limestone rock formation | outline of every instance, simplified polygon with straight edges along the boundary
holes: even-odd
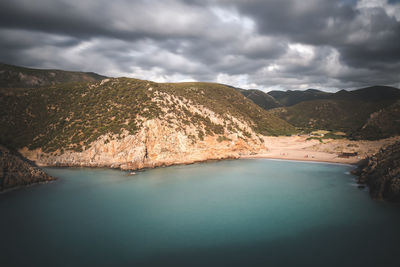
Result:
[[[70,150],[57,153],[45,153],[41,149],[31,150],[25,149],[19,150],[23,155],[40,165],[51,166],[76,166],[107,167],[131,170],[176,164],[185,164],[214,159],[237,158],[242,155],[254,153],[264,152],[266,148],[263,142],[259,138],[246,139],[234,133],[226,136],[217,135],[213,136],[205,136],[202,140],[194,139],[189,133],[192,127],[187,127],[186,132],[177,130],[164,121],[157,119],[146,121],[144,127],[135,135],[131,135],[126,131],[121,135],[103,135],[91,144],[89,148],[80,152]],[[253,134],[255,133],[249,130]]]

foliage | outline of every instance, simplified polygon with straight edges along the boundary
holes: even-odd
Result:
[[[312,130],[321,129],[332,131],[342,131],[349,134],[362,126],[367,120],[371,113],[372,113],[386,104],[384,103],[376,103],[366,102],[359,100],[333,99],[327,100],[317,100],[302,102],[293,106],[271,110],[270,113],[279,117],[298,127],[307,128]]]
[[[279,107],[283,105],[281,104],[270,95],[262,91],[254,89],[247,89],[249,90],[242,89],[236,89],[249,99],[262,108],[266,110]]]
[[[208,83],[190,83],[164,84],[128,78],[106,79],[101,82],[88,82],[66,83],[45,87],[10,90],[4,89],[0,90],[0,126],[2,130],[0,134],[0,142],[16,148],[27,146],[31,149],[40,148],[47,152],[56,151],[62,149],[69,149],[80,151],[89,147],[91,143],[101,136],[106,134],[122,136],[123,131],[127,130],[131,134],[137,133],[143,126],[144,121],[156,118],[161,119],[170,125],[174,124],[178,131],[186,131],[187,126],[194,125],[197,130],[197,136],[190,135],[194,142],[197,138],[204,140],[205,135],[224,135],[226,128],[234,132],[241,129],[231,117],[235,117],[250,124],[254,131],[264,134],[276,135],[294,132],[294,128],[284,121],[268,113],[247,99],[232,88],[218,84]],[[189,109],[189,106],[204,107],[223,119],[222,124],[214,122],[211,116],[202,115]]]
[[[400,135],[400,100],[393,104],[388,107],[371,114],[367,122],[361,127],[352,133],[351,137],[355,139],[364,139],[375,140],[392,136],[396,135]]]
[[[107,78],[96,73],[88,72],[76,72],[57,70],[51,70],[33,69],[16,66],[5,64],[0,64],[0,87],[5,88],[24,88],[46,86],[51,86],[57,84],[69,82],[85,82],[101,80]]]

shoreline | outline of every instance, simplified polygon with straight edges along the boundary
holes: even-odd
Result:
[[[356,167],[359,162],[370,156],[375,154],[383,147],[400,140],[400,136],[374,141],[369,141],[365,140],[357,141],[345,139],[336,140],[328,139],[322,141],[316,140],[309,140],[307,136],[295,136],[285,137],[281,136],[277,137],[265,136],[264,141],[265,149],[256,153],[240,154],[227,156],[223,157],[214,155],[210,158],[196,159],[188,159],[179,161],[155,162],[146,164],[132,168],[122,167],[115,164],[93,163],[89,164],[83,161],[77,161],[75,164],[61,163],[50,164],[31,159],[39,168],[92,168],[100,168],[113,169],[123,171],[145,171],[149,169],[172,166],[181,166],[215,161],[241,159],[263,159],[283,161],[294,161],[308,163],[319,163],[343,165]],[[29,187],[29,185],[1,191],[1,194],[21,188]],[[28,158],[27,155],[22,154]]]
[[[359,161],[343,162],[331,160],[326,160],[315,158],[304,159],[298,158],[290,158],[276,157],[265,155],[263,152],[262,154],[248,155],[242,155],[238,157],[231,157],[216,159],[211,158],[211,159],[200,160],[191,162],[180,162],[172,163],[165,165],[159,165],[151,167],[146,167],[134,169],[126,169],[117,167],[94,165],[63,165],[57,164],[53,165],[45,164],[36,165],[41,169],[50,168],[80,168],[97,169],[101,169],[118,170],[126,172],[135,171],[142,172],[148,170],[159,168],[163,168],[177,166],[183,166],[196,164],[200,164],[230,160],[253,159],[263,159],[279,161],[288,161],[308,163],[316,163],[340,165],[343,165],[356,167]]]
[[[281,158],[269,157],[253,155],[254,156],[245,156],[238,159],[262,159],[276,161],[289,161],[296,162],[309,163],[324,164],[341,165],[348,166],[357,167],[358,163],[359,162],[351,163],[346,163],[333,161],[329,161],[314,159],[307,159],[309,160],[303,159]]]
[[[364,159],[362,158],[353,157],[349,158],[341,158],[337,157],[337,155],[328,153],[325,153],[329,156],[334,156],[336,157],[331,158],[327,158],[311,157],[288,156],[284,155],[285,156],[279,156],[266,153],[261,153],[263,154],[249,155],[245,155],[240,157],[240,159],[268,159],[272,160],[293,161],[303,162],[326,163],[337,164],[348,165],[357,166],[358,162]],[[320,152],[318,153],[322,153],[324,152]]]
[[[393,143],[398,140],[400,140],[400,136],[393,137],[374,141],[364,140],[332,139],[325,139],[321,141],[313,139],[310,140],[305,134],[300,136],[283,137],[285,136],[274,137],[264,136],[264,141],[267,151],[253,155],[243,155],[239,158],[260,158],[282,160],[293,160],[307,162],[319,162],[351,165],[355,166],[361,161],[377,153],[382,148]]]
[[[39,162],[33,161],[39,169],[50,168],[80,168],[101,169],[105,169],[125,171],[127,172],[134,171],[144,171],[149,169],[162,168],[173,166],[182,166],[196,164],[200,163],[215,162],[227,160],[234,160],[241,159],[241,156],[229,156],[223,157],[210,158],[202,160],[184,161],[171,162],[167,162],[146,166],[139,168],[123,168],[119,166],[108,165],[102,164],[93,164],[89,165],[81,164],[62,164],[58,163],[54,164],[44,164]]]
[[[400,136],[374,141],[361,140],[357,141],[345,139],[333,140],[335,139],[324,139],[323,141],[312,139],[310,140],[308,135],[300,135],[296,136],[264,136],[263,140],[264,146],[259,150],[253,151],[237,152],[235,155],[223,153],[225,151],[216,151],[209,155],[204,155],[182,158],[184,157],[177,157],[157,159],[157,154],[154,160],[152,158],[142,162],[133,162],[110,158],[107,160],[103,159],[99,161],[80,158],[81,155],[75,155],[74,161],[69,161],[62,158],[46,159],[42,160],[37,154],[33,155],[30,151],[20,151],[24,156],[34,162],[38,167],[74,167],[105,168],[133,171],[137,170],[174,165],[185,165],[216,160],[231,159],[241,159],[260,158],[286,160],[293,160],[309,162],[318,162],[357,165],[362,160],[376,153],[382,148],[400,139]]]

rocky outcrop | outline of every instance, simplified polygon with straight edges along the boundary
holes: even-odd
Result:
[[[55,178],[48,175],[40,169],[22,157],[19,153],[11,151],[4,146],[0,145],[0,192],[3,191],[28,185],[55,180]]]
[[[206,136],[201,141],[189,132],[196,129],[189,127],[181,131],[177,130],[164,121],[157,119],[146,121],[143,128],[135,135],[130,135],[127,131],[120,135],[103,135],[91,144],[89,148],[81,152],[71,151],[58,151],[54,153],[45,153],[40,149],[32,150],[24,149],[20,150],[21,154],[40,165],[51,166],[78,166],[118,168],[126,170],[131,170],[161,166],[166,166],[176,164],[185,164],[214,159],[237,158],[242,155],[264,152],[266,148],[262,140],[255,137],[246,139],[237,134]]]
[[[376,154],[366,159],[353,174],[359,175],[358,183],[367,185],[370,191],[371,197],[375,199],[382,199],[394,202],[400,202],[400,141],[394,144],[382,149]]]

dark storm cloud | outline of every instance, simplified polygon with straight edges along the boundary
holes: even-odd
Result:
[[[166,0],[162,1],[150,0],[129,1],[125,0],[108,1],[104,0],[2,0],[0,4],[0,61],[29,66],[94,71],[113,76],[127,76],[160,81],[203,80],[230,83],[236,86],[291,89],[312,87],[323,88],[350,88],[378,83],[399,86],[400,80],[400,1],[376,0],[310,0],[306,1],[290,0]]]
[[[259,31],[266,34],[289,35],[299,38],[303,36],[314,36],[314,34],[323,31],[326,27],[327,18],[331,17],[339,19],[345,23],[354,17],[354,11],[349,5],[338,5],[338,1],[334,0],[306,1],[286,0],[252,1],[237,1],[237,6],[242,12],[256,19]]]
[[[215,17],[202,7],[189,6],[173,0],[169,1],[139,0],[140,1],[118,0],[111,1],[103,0],[89,0],[85,1],[77,0],[37,0],[33,1],[21,0],[5,0],[0,2],[0,25],[5,28],[28,29],[38,31],[75,36],[82,38],[90,38],[94,36],[101,36],[132,40],[144,38],[159,38],[196,37],[208,30],[206,26],[218,26],[213,24]]]
[[[306,1],[286,0],[261,1],[238,1],[238,8],[256,20],[260,32],[266,35],[270,34],[284,36],[293,41],[317,46],[326,45],[337,48],[341,53],[343,61],[355,67],[367,67],[372,66],[377,62],[396,62],[400,60],[400,23],[394,16],[390,16],[382,6],[358,9],[350,5],[346,5],[343,1],[333,0]]]

